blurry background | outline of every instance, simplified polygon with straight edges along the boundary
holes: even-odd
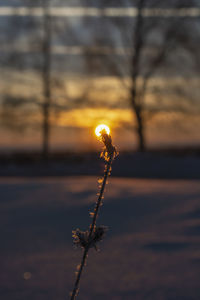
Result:
[[[59,0],[0,0],[0,120],[1,124],[0,135],[0,153],[35,151],[46,157],[54,151],[95,151],[99,146],[94,135],[94,129],[100,123],[104,123],[111,127],[113,139],[120,150],[136,150],[172,148],[188,148],[196,149],[200,146],[199,137],[200,119],[199,82],[200,54],[199,50],[200,36],[200,0],[175,0],[171,1],[155,0],[144,1],[80,0],[67,1]]]

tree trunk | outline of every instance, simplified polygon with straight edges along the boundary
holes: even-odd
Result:
[[[144,152],[146,149],[145,141],[144,128],[144,124],[143,119],[141,114],[139,114],[136,116],[137,118],[138,127],[137,125],[138,142],[138,151],[140,152]]]
[[[137,142],[137,150],[140,152],[144,152],[146,149],[145,139],[144,130],[144,121],[142,113],[143,108],[141,103],[139,104],[137,104],[136,97],[136,91],[135,84],[133,81],[132,85],[131,94],[131,103],[133,110],[134,115],[136,120],[136,126]]]
[[[132,68],[131,77],[132,83],[130,97],[131,105],[133,110],[137,125],[136,124],[136,129],[138,144],[138,151],[143,152],[145,151],[145,145],[144,126],[144,122],[142,114],[143,108],[142,100],[139,96],[138,93],[137,80],[139,75],[141,51],[142,51],[143,43],[143,33],[142,31],[143,27],[143,23],[142,8],[143,10],[145,0],[139,0],[138,5],[138,15],[135,22],[135,28],[133,36],[133,44],[134,52],[132,58]]]
[[[43,1],[43,11],[44,27],[43,48],[43,64],[42,73],[43,89],[44,101],[42,107],[43,120],[42,129],[42,156],[44,160],[47,160],[49,155],[49,147],[50,125],[50,121],[49,119],[50,115],[51,93],[51,80],[50,76],[51,70],[51,18],[49,12],[49,5],[48,1],[44,0]]]

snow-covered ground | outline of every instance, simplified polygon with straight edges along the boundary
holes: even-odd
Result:
[[[79,299],[86,300],[102,299],[109,300],[135,299],[170,300],[176,299],[200,300],[200,294],[200,181],[190,180],[157,180],[110,178],[98,223],[110,227],[107,235],[100,245],[100,252],[90,250],[88,262],[82,277]],[[0,273],[0,300],[58,300],[69,299],[68,295],[73,286],[75,269],[80,261],[82,251],[72,247],[71,231],[76,228],[87,229],[90,220],[89,212],[93,209],[97,191],[97,177],[41,178],[32,179],[14,178],[0,178],[0,185],[0,230],[1,234],[0,255],[1,264]]]

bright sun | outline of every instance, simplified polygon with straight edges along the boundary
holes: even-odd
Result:
[[[108,135],[110,134],[110,129],[107,125],[103,124],[101,124],[97,126],[95,130],[96,137],[97,135],[99,137],[101,135],[101,131],[104,130],[105,130]]]

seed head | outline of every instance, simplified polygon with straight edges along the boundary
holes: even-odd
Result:
[[[76,229],[76,230],[71,232],[73,233],[72,235],[74,244],[83,248],[87,248],[86,247],[90,248],[95,247],[93,248],[97,249],[97,243],[102,240],[107,230],[107,227],[105,226],[98,226],[100,227],[96,227],[89,240],[89,231],[81,231],[80,229]]]
[[[101,152],[101,157],[102,157],[107,161],[111,158],[113,158],[114,159],[118,154],[116,149],[114,145],[113,147],[112,140],[112,139],[110,135],[108,134],[107,133],[105,129],[104,129],[100,132],[101,134],[101,136],[100,137],[105,146],[102,153]]]

